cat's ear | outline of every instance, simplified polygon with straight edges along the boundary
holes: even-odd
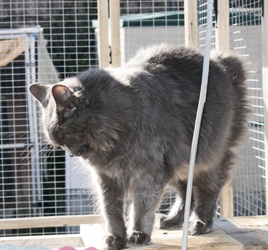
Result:
[[[60,112],[64,112],[66,114],[64,115],[65,117],[67,113],[68,114],[73,110],[74,106],[74,102],[77,98],[74,94],[72,90],[67,87],[67,86],[59,84],[57,84],[52,87],[52,93],[57,106],[57,110]]]
[[[43,107],[46,107],[48,102],[47,97],[48,90],[50,89],[51,85],[50,85],[46,83],[34,83],[29,86],[29,90],[34,97],[41,103]]]

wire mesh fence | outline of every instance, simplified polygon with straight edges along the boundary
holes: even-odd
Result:
[[[64,78],[78,73],[88,68],[97,66],[97,49],[94,29],[91,24],[93,19],[97,19],[97,1],[91,1],[11,1],[0,2],[1,22],[0,32],[1,52],[0,82],[1,114],[0,118],[1,124],[1,140],[0,151],[1,155],[0,168],[0,218],[7,218],[75,214],[87,213],[91,211],[85,198],[86,189],[82,186],[80,191],[75,192],[75,187],[72,187],[66,178],[66,163],[65,154],[62,150],[51,149],[44,140],[39,122],[39,113],[38,106],[28,95],[28,87],[30,83],[37,81],[55,83]],[[45,229],[9,230],[1,231],[2,236],[62,233],[67,232],[69,228],[43,228]]]
[[[95,212],[94,198],[91,191],[89,172],[61,150],[50,148],[45,141],[38,121],[40,113],[36,104],[28,95],[27,87],[34,81],[53,83],[92,67],[98,67],[97,44],[97,0],[53,1],[30,1],[12,0],[0,3],[0,49],[2,53],[0,65],[0,100],[1,104],[0,121],[0,218],[10,218],[86,214]],[[230,1],[230,46],[246,59],[249,73],[248,83],[248,92],[252,113],[249,118],[249,140],[239,151],[240,158],[234,181],[234,199],[235,215],[253,215],[265,213],[265,181],[263,127],[263,108],[262,97],[260,28],[261,10],[260,1]],[[160,1],[154,0],[143,1],[124,0],[120,1],[121,27],[120,31],[122,63],[126,62],[140,47],[163,42],[180,45],[184,45],[184,14],[183,1],[171,0]],[[52,228],[13,230],[0,230],[0,236],[8,236],[46,234],[79,233],[79,227],[60,227]],[[198,0],[198,13],[199,47],[203,49],[205,38],[206,1]],[[161,211],[166,212],[174,201],[174,194],[170,189],[163,201]],[[212,48],[215,48],[215,32],[216,24],[214,21]]]
[[[238,162],[237,170],[235,174],[234,185],[234,213],[236,216],[251,215],[261,215],[265,214],[265,171],[264,148],[264,120],[263,105],[262,82],[262,70],[261,57],[262,53],[261,34],[261,15],[262,10],[261,1],[230,1],[230,45],[231,49],[239,53],[245,62],[247,74],[248,99],[251,111],[249,118],[249,127],[248,140],[239,152],[240,159]]]

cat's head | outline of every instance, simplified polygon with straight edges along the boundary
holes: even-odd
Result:
[[[81,149],[74,150],[78,152],[72,152],[75,144],[77,144],[80,139],[79,133],[79,130],[76,131],[69,126],[68,130],[65,123],[69,124],[68,120],[70,121],[71,117],[74,117],[76,108],[78,107],[78,99],[81,94],[77,87],[75,92],[73,88],[69,87],[70,83],[74,86],[76,81],[78,87],[79,83],[76,78],[71,78],[67,81],[52,85],[45,83],[35,83],[30,86],[29,89],[32,95],[38,100],[41,105],[42,109],[42,123],[45,135],[49,143],[54,146],[59,146],[66,150],[70,155],[82,155]],[[74,134],[71,139],[67,139],[70,133]],[[71,147],[71,140],[73,145]]]
[[[80,156],[87,158],[91,152],[108,153],[115,151],[127,142],[131,133],[133,125],[132,123],[133,115],[130,100],[115,87],[103,86],[99,84],[94,87],[86,86],[77,78],[73,77],[54,85],[43,83],[34,83],[29,87],[30,93],[40,102],[42,109],[42,123],[45,135],[51,145],[55,146],[59,146],[67,151],[71,155]]]

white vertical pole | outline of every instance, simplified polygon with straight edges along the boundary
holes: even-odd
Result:
[[[36,184],[36,188],[37,202],[40,202],[42,199],[42,193],[41,182],[42,184],[41,175],[41,169],[40,164],[41,164],[39,152],[38,127],[37,110],[36,105],[32,105],[32,112],[33,126],[33,130],[30,132],[34,134],[33,138],[35,139],[32,142],[35,144],[33,145],[34,151],[35,164]],[[32,83],[36,82],[36,67],[35,62],[36,64],[35,57],[35,48],[36,34],[31,34],[30,37],[30,61],[29,65],[31,78],[30,76],[30,83]],[[39,215],[41,215],[40,212],[42,211],[39,211]],[[29,87],[28,85],[27,88]]]
[[[30,135],[31,161],[31,167],[32,187],[32,201],[34,206],[33,207],[33,215],[35,216],[37,215],[37,211],[35,206],[37,201],[36,182],[36,164],[37,164],[35,156],[36,154],[35,145],[32,145],[35,141],[34,125],[33,98],[29,95],[27,90],[28,97],[28,105],[29,111],[28,109],[29,115],[29,131]],[[24,37],[25,47],[25,67],[26,89],[28,89],[29,85],[31,84],[31,80],[30,63],[29,42],[29,37],[25,33]]]
[[[201,124],[204,106],[205,105],[207,88],[208,81],[209,65],[211,41],[212,18],[213,0],[207,0],[207,26],[206,35],[205,52],[203,62],[203,68],[202,77],[201,88],[196,118],[194,131],[192,143],[190,160],[189,167],[186,198],[185,205],[184,222],[183,231],[182,246],[182,250],[187,250],[188,238],[189,220],[190,214],[191,202],[192,190],[194,171],[199,135]]]
[[[267,0],[263,0],[262,2],[264,6],[263,5],[262,22],[261,20],[262,28],[262,72],[263,90],[264,112],[264,128],[265,154],[265,165],[266,187],[266,213],[268,216],[268,31],[267,33],[268,27],[268,4]]]

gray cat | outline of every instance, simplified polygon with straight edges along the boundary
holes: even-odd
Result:
[[[118,68],[92,69],[53,85],[42,83],[35,83],[30,86],[30,91],[42,105],[42,122],[45,134],[50,144],[64,148],[69,154],[82,158],[86,164],[90,165],[94,173],[104,215],[107,235],[104,240],[104,249],[122,249],[128,244],[148,244],[154,224],[155,212],[160,204],[165,187],[169,185],[177,191],[177,199],[169,214],[161,216],[157,224],[161,228],[181,227],[183,223],[184,205],[191,145],[201,81],[203,58],[202,54],[190,48],[165,45],[157,45],[141,50],[125,65]],[[201,128],[195,168],[189,234],[193,235],[211,232],[218,196],[222,187],[227,181],[234,156],[232,149],[239,141],[246,127],[247,104],[246,100],[245,73],[241,60],[234,55],[217,53],[210,59],[208,91]],[[130,232],[127,236],[125,221],[125,206],[127,198],[131,200]]]

